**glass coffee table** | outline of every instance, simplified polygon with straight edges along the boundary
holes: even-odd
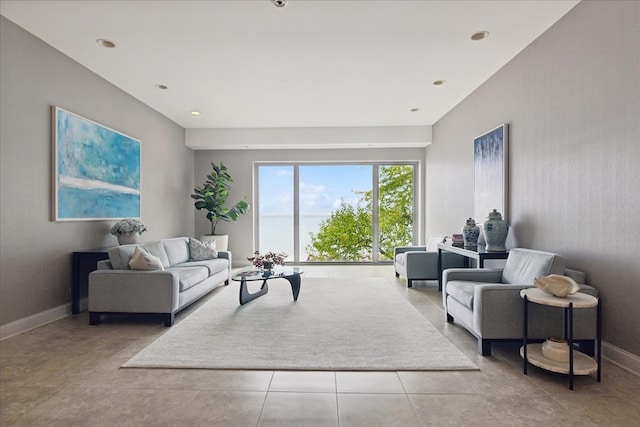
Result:
[[[300,289],[301,281],[301,275],[304,271],[297,267],[277,267],[271,270],[260,270],[252,267],[248,267],[232,275],[231,280],[240,282],[239,301],[240,305],[243,305],[267,293],[268,293],[268,281],[272,279],[283,278],[290,282],[293,295],[293,300],[297,301]],[[263,281],[261,288],[258,292],[248,293],[247,282]]]

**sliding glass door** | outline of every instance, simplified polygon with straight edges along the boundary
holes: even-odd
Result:
[[[256,234],[257,246],[261,252],[273,251],[286,252],[289,256],[287,261],[300,262],[369,262],[390,261],[393,257],[393,247],[414,243],[415,199],[415,164],[315,164],[256,164],[257,209]]]

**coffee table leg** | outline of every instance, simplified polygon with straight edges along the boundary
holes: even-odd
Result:
[[[285,278],[290,282],[291,285],[293,296],[294,301],[297,301],[300,289],[301,283],[301,278],[300,274],[295,274],[293,275]]]
[[[241,280],[239,297],[239,301],[240,305],[243,305],[267,293],[268,293],[268,289],[267,280],[264,281],[259,291],[254,293],[249,293],[247,286],[247,280]]]

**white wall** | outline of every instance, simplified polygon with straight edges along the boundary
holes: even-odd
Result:
[[[228,167],[234,181],[229,197],[230,204],[235,202],[247,196],[252,205],[253,185],[253,172],[254,162],[261,161],[270,162],[287,161],[292,162],[373,161],[417,161],[424,164],[425,148],[405,148],[403,149],[369,149],[365,150],[351,149],[323,150],[220,150],[195,151],[195,179],[196,185],[204,182],[206,176],[211,170],[211,163],[218,163],[222,162]],[[237,223],[220,223],[215,231],[221,234],[230,233],[229,248],[232,252],[234,257],[234,264],[238,265],[253,253],[253,225],[255,210],[251,209],[248,214],[241,217]],[[196,236],[209,233],[209,224],[203,211],[194,210]],[[420,188],[423,188],[424,168],[420,168]],[[420,211],[424,212],[422,200],[419,204]],[[419,223],[423,224],[423,214]]]
[[[637,237],[640,213],[640,169],[637,165],[640,154],[640,43],[639,30],[640,2],[614,1],[583,1],[471,95],[433,126],[433,143],[427,150],[427,232],[445,230],[452,232],[462,228],[465,218],[472,216],[473,172],[472,141],[474,137],[502,123],[510,123],[509,216],[520,246],[557,252],[567,257],[569,266],[587,272],[587,282],[599,289],[603,305],[603,337],[605,341],[636,355],[640,355],[640,259]]]
[[[1,153],[0,280],[0,326],[51,310],[64,313],[70,303],[71,269],[71,252],[116,244],[116,239],[108,233],[113,221],[69,222],[50,222],[51,188],[51,105],[57,105],[141,140],[141,216],[149,231],[142,236],[142,240],[193,234],[193,208],[189,196],[193,186],[193,151],[185,147],[182,128],[4,18],[0,17],[0,146]]]

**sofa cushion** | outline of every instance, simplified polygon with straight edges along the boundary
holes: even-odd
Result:
[[[162,240],[169,262],[171,266],[185,262],[189,260],[189,256],[188,239],[185,237],[176,238],[164,239]]]
[[[190,261],[176,265],[175,267],[206,267],[208,270],[210,276],[223,271],[228,270],[229,266],[229,260],[221,258],[216,259],[199,261]]]
[[[473,306],[474,292],[477,285],[487,284],[482,282],[458,281],[452,281],[447,283],[446,291],[448,295],[455,299],[461,304],[471,310],[473,310]]]
[[[566,259],[559,255],[553,253],[519,248],[515,248],[510,250],[503,272],[503,282],[509,284],[532,285],[534,278],[540,278],[547,275],[554,274],[563,275],[566,263]]]
[[[178,273],[179,287],[180,292],[190,288],[196,285],[209,277],[208,270],[206,267],[202,266],[173,266],[166,269],[168,271],[174,272]]]
[[[169,267],[171,265],[170,263],[162,241],[153,241],[143,244],[139,245],[143,250],[159,258],[165,268]]]
[[[132,256],[129,262],[129,267],[133,270],[162,270],[163,272],[164,268],[159,258],[143,250],[138,247],[136,247]]]
[[[406,252],[405,252],[397,254],[395,260],[396,264],[401,265],[405,265],[406,259]]]
[[[189,245],[190,259],[194,261],[210,260],[218,257],[218,252],[216,248],[216,244],[215,240],[207,241],[203,242],[193,238],[189,238]]]
[[[108,251],[108,255],[112,265],[113,269],[122,270],[129,270],[129,262],[137,246],[136,244],[131,244],[127,245],[121,245],[113,248]]]

